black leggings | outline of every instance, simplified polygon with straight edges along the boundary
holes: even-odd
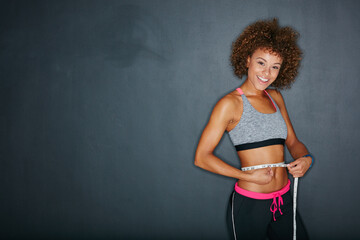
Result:
[[[284,204],[281,207],[282,214],[278,211],[275,212],[276,222],[273,218],[273,213],[269,210],[273,200],[272,199],[266,200],[259,200],[246,197],[234,191],[231,195],[230,198],[227,216],[227,220],[229,228],[229,232],[233,239],[237,240],[248,239],[259,239],[264,240],[267,238],[271,240],[285,239],[289,240],[293,239],[293,202],[292,197],[289,191],[282,196]],[[297,240],[309,239],[307,232],[301,219],[297,211],[296,217],[297,231],[296,230]]]

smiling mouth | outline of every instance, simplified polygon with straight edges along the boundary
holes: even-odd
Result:
[[[269,81],[269,79],[263,78],[259,76],[256,77],[260,80],[260,81],[265,83]]]

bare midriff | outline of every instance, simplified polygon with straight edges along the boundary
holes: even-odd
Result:
[[[237,152],[241,163],[241,167],[248,167],[256,165],[267,164],[280,163],[284,161],[284,145],[273,145],[264,147],[246,150],[239,151]],[[288,182],[287,168],[283,167],[273,167],[272,169],[274,174],[272,179],[270,183],[264,185],[256,184],[257,183],[242,180],[238,180],[237,184],[239,187],[249,191],[264,193],[268,193],[272,192],[277,191],[283,188]],[[250,170],[245,173],[250,173],[258,170]]]

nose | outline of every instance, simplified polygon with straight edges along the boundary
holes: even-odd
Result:
[[[270,69],[269,68],[265,68],[263,72],[265,76],[266,75],[269,75],[270,73]]]

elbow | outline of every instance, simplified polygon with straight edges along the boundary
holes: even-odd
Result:
[[[194,165],[198,167],[202,168],[203,164],[203,161],[201,160],[205,159],[201,156],[203,155],[198,152],[196,152],[195,155]]]
[[[201,157],[200,159],[199,154],[196,153],[195,156],[194,165],[198,167],[202,166],[201,165]]]
[[[196,152],[195,156],[194,165],[200,168],[201,168],[205,169],[206,161],[208,158],[207,154],[203,152]]]

